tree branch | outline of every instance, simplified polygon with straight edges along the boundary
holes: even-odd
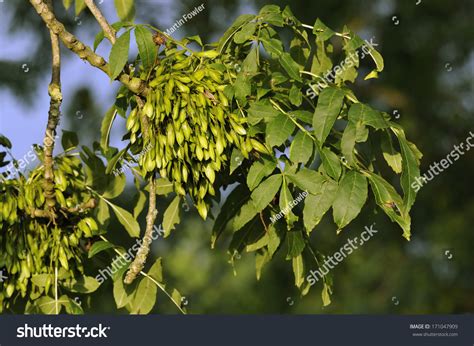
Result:
[[[153,176],[150,178],[149,189],[149,206],[146,219],[146,228],[142,243],[133,262],[131,264],[124,280],[125,284],[131,284],[142,270],[143,268],[150,250],[150,245],[152,241],[152,235],[157,214],[156,205],[156,201],[155,180]]]
[[[104,32],[105,37],[113,44],[115,44],[116,38],[116,33],[115,31],[110,25],[106,19],[102,14],[100,10],[95,4],[93,0],[85,0],[86,5],[94,16]]]
[[[59,22],[43,0],[29,0],[33,7],[43,20],[50,30],[56,34],[68,49],[78,55],[81,59],[85,60],[93,66],[101,70],[108,74],[109,66],[102,56],[100,56],[95,53],[86,45],[77,39],[74,35],[67,31],[63,24]],[[144,82],[137,78],[133,78],[124,72],[123,72],[116,78],[135,94],[141,94],[146,96],[148,90]]]
[[[43,186],[46,205],[48,209],[53,209],[56,203],[54,187],[54,165],[53,154],[55,141],[56,129],[60,119],[60,108],[62,101],[61,83],[60,79],[61,61],[59,42],[58,36],[54,32],[50,30],[52,57],[52,74],[51,81],[48,88],[48,92],[50,97],[50,106],[48,114],[48,119],[44,141],[44,177]],[[52,2],[53,1],[49,0],[47,5],[48,5],[51,12],[53,14]]]

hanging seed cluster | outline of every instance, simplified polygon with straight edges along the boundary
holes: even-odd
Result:
[[[44,193],[42,189],[43,173],[42,167],[32,171],[28,179],[21,175],[15,179],[0,182],[0,275],[0,312],[5,308],[9,308],[13,299],[20,294],[23,298],[29,293],[31,300],[47,294],[54,282],[54,267],[62,268],[73,275],[83,271],[81,260],[83,253],[81,245],[85,238],[89,238],[98,233],[98,226],[94,219],[82,210],[67,212],[62,210],[70,210],[90,199],[90,195],[77,185],[83,185],[85,180],[79,159],[71,156],[64,156],[56,159],[55,178],[55,190],[58,214],[54,222],[47,218],[33,216],[34,210],[43,210],[45,206]],[[47,274],[39,276],[43,278],[32,285],[32,277],[37,274]]]
[[[204,198],[215,195],[214,183],[217,174],[228,162],[232,148],[238,148],[246,158],[252,150],[266,151],[265,147],[255,139],[248,137],[246,129],[246,118],[234,111],[224,91],[231,82],[224,65],[215,62],[217,51],[207,51],[190,54],[183,50],[168,47],[165,51],[165,56],[159,62],[149,83],[150,91],[144,104],[134,107],[128,117],[126,125],[132,144],[138,143],[144,154],[140,156],[139,164],[145,174],[159,173],[160,177],[165,177],[174,183],[175,192],[180,195],[189,193],[202,217],[206,219],[208,208]]]

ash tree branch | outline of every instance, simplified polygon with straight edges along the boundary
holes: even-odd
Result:
[[[111,26],[103,15],[100,10],[96,5],[93,0],[85,0],[85,4],[96,19],[99,24],[104,32],[105,37],[113,44],[115,44],[116,38],[116,33],[112,26]]]
[[[154,226],[157,214],[156,203],[156,187],[154,174],[149,178],[149,206],[146,218],[146,226],[145,233],[143,237],[141,245],[134,260],[131,264],[124,280],[125,284],[131,284],[140,273],[143,268],[150,250],[150,245],[151,245]],[[148,133],[149,124],[148,117],[141,111],[140,120],[143,132],[147,141],[149,137],[149,131]],[[143,102],[137,95],[136,98],[140,108],[143,108]]]
[[[108,74],[109,66],[103,58],[92,51],[91,48],[86,45],[79,40],[72,34],[66,30],[65,26],[59,21],[57,19],[52,11],[48,7],[44,0],[29,0],[35,10],[51,31],[52,31],[56,34],[66,47],[88,63]],[[148,90],[144,82],[143,82],[138,78],[133,78],[124,72],[123,72],[116,78],[135,94],[140,94],[146,96]]]
[[[44,140],[44,177],[43,186],[46,205],[49,210],[53,209],[56,203],[54,187],[54,165],[53,154],[55,141],[56,131],[60,118],[60,108],[62,101],[61,83],[60,79],[61,61],[60,49],[58,36],[50,29],[51,48],[52,54],[52,74],[51,81],[48,88],[48,92],[50,97],[50,106],[48,114],[48,120]],[[52,1],[49,0],[47,5],[53,14]]]
[[[125,284],[131,284],[141,272],[143,268],[150,250],[150,245],[151,245],[154,226],[157,214],[156,203],[156,191],[155,180],[153,176],[151,176],[149,184],[149,205],[147,214],[146,219],[146,228],[144,236],[140,247],[134,260],[131,264],[124,280]]]

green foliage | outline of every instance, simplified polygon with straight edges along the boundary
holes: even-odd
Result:
[[[312,232],[331,209],[337,233],[347,227],[359,214],[367,202],[370,189],[379,208],[402,228],[404,238],[410,239],[410,210],[417,196],[411,185],[419,175],[420,153],[414,144],[408,141],[402,128],[390,120],[390,116],[359,101],[348,86],[357,78],[358,58],[322,87],[319,83],[328,70],[362,47],[365,41],[344,26],[341,34],[329,28],[318,18],[313,28],[302,24],[289,9],[271,5],[264,6],[258,15],[240,15],[211,50],[196,36],[177,41],[149,25],[134,25],[134,0],[115,0],[119,21],[112,26],[120,33],[109,54],[109,77],[113,80],[123,74],[130,80],[139,80],[146,86],[138,95],[122,87],[102,122],[100,143],[95,143],[93,149],[82,147],[78,157],[68,152],[78,148],[77,134],[66,131],[61,142],[66,153],[55,158],[55,211],[60,212],[50,228],[49,219],[36,216],[34,210],[47,210],[41,184],[45,173],[40,165],[28,176],[0,180],[0,245],[0,265],[10,274],[0,293],[0,309],[10,309],[18,297],[24,298],[24,309],[29,312],[58,313],[63,307],[67,313],[81,313],[81,307],[64,292],[90,294],[99,288],[97,280],[84,275],[83,260],[108,254],[112,249],[123,258],[124,252],[104,238],[112,212],[131,238],[140,237],[140,226],[137,219],[145,207],[146,197],[140,182],[154,181],[157,198],[172,198],[163,215],[164,236],[168,237],[181,221],[181,202],[188,196],[203,219],[207,218],[213,204],[223,202],[212,231],[211,246],[228,230],[231,237],[229,248],[230,262],[244,251],[255,253],[256,277],[260,278],[265,265],[280,251],[291,264],[296,286],[304,296],[311,289],[305,275],[323,258],[311,245]],[[122,280],[129,263],[118,269],[113,278],[113,294],[117,307],[136,314],[147,314],[154,308],[158,290],[162,290],[182,312],[181,295],[177,290],[166,291],[160,258],[146,271],[142,271],[139,281],[127,286]],[[126,184],[125,167],[134,175],[137,192],[133,213],[111,202],[123,193]],[[117,113],[126,119],[122,148],[110,147],[110,136]],[[383,57],[372,47],[368,49],[376,68],[365,78],[373,78],[384,69]],[[324,277],[321,294],[324,306],[331,303],[331,279]],[[133,29],[139,56],[128,67],[130,39]],[[395,175],[383,177],[377,167],[382,156]],[[396,174],[400,174],[401,195],[390,183]],[[100,31],[95,38],[94,49],[103,41],[104,33]],[[0,136],[0,146],[11,148],[9,141]],[[84,210],[80,206],[92,199],[97,202]],[[0,167],[5,165],[6,152],[0,152]],[[188,47],[191,42],[203,48],[197,52]],[[59,286],[60,295],[52,292],[51,285]],[[80,246],[88,242],[88,253]],[[80,10],[83,2],[75,1]],[[72,3],[64,0],[66,8]]]

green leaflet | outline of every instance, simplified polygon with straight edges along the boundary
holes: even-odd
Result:
[[[319,190],[315,191],[314,190],[315,194],[309,194],[305,199],[305,203],[303,211],[303,219],[306,231],[308,234],[318,225],[322,218],[326,213],[332,205],[337,193],[338,187],[337,183],[331,180],[327,180],[322,184],[320,185]]]
[[[404,204],[403,213],[408,214],[415,200],[417,191],[412,186],[420,175],[420,171],[418,166],[417,159],[405,137],[403,130],[396,128],[392,127],[392,129],[397,136],[400,146],[403,165],[403,168],[401,176],[401,184],[404,194]]]
[[[369,53],[376,65],[376,70],[377,72],[381,72],[384,68],[384,62],[383,58],[379,52],[373,48],[372,47],[369,49]]]
[[[86,5],[84,0],[75,0],[75,15],[78,16],[79,16],[82,11],[86,8]]]
[[[313,32],[316,36],[318,41],[325,41],[329,39],[334,35],[334,31],[329,28],[318,18],[315,23],[313,27]]]
[[[260,239],[265,233],[262,223],[258,217],[253,217],[251,221],[246,224],[240,229],[235,231],[233,235],[232,239],[229,245],[229,253],[234,256],[236,253],[240,253],[245,249],[246,245],[254,243]]]
[[[140,233],[140,228],[138,223],[132,215],[131,213],[120,207],[109,202],[109,205],[112,209],[117,217],[118,221],[123,225],[131,237],[135,237],[133,238],[139,237]]]
[[[300,73],[300,65],[293,59],[289,53],[285,52],[286,53],[281,54],[279,61],[282,66],[290,77],[295,80],[301,82],[302,80]]]
[[[231,155],[230,170],[230,174],[231,174],[243,163],[244,159],[245,159],[243,155],[238,149],[234,148]]]
[[[382,135],[381,143],[381,147],[383,152],[383,156],[388,165],[392,168],[394,172],[398,174],[402,172],[402,157],[400,153],[394,148],[392,136],[389,131],[385,131]]]
[[[114,104],[106,113],[102,121],[101,128],[101,138],[100,142],[101,148],[106,152],[109,147],[109,143],[110,135],[114,120],[115,120],[117,114],[117,110]]]
[[[239,213],[234,217],[233,224],[234,231],[240,230],[244,226],[256,216],[260,212],[268,206],[279,190],[282,182],[282,178],[281,174],[276,174],[271,176],[264,181],[252,192],[250,200],[240,208]]]
[[[129,302],[129,309],[131,314],[146,314],[150,313],[154,306],[156,302],[157,290],[157,286],[147,277],[141,278],[137,288]]]
[[[312,124],[313,114],[312,112],[301,110],[298,110],[290,112],[290,115],[299,120],[305,123],[310,125]]]
[[[262,237],[254,241],[247,242],[246,249],[245,247],[246,252],[254,252],[268,245],[269,238],[268,234],[264,232]]]
[[[242,103],[246,103],[246,99],[251,93],[251,83],[249,77],[245,75],[241,74],[239,74],[234,84],[235,94],[236,99],[240,102]]]
[[[286,229],[283,229],[283,225],[280,223],[272,223],[268,225],[268,234],[269,238],[267,248],[271,257],[275,254],[284,239],[286,232],[287,234]]]
[[[366,202],[368,190],[367,179],[362,175],[354,171],[350,171],[345,174],[340,182],[336,197],[333,203],[333,213],[334,221],[340,230],[346,226],[360,213],[361,209]]]
[[[234,232],[236,232],[249,223],[258,213],[258,212],[252,200],[250,200],[241,207],[237,215],[234,217],[233,222],[233,228]]]
[[[134,0],[114,0],[115,7],[117,12],[117,14],[121,21],[127,21],[132,22],[134,19],[135,15],[135,11]]]
[[[276,167],[276,162],[264,158],[260,160],[255,162],[251,166],[247,175],[247,184],[250,190],[254,190],[260,183],[262,179],[266,177],[272,173]]]
[[[97,48],[104,39],[105,37],[104,31],[102,29],[96,36],[94,40],[93,47],[94,52],[95,52]],[[120,31],[118,30],[123,27],[132,25],[131,23],[123,22],[120,21],[112,24],[111,23],[112,28],[116,31]]]
[[[255,125],[262,120],[268,122],[273,119],[281,113],[272,106],[269,102],[261,101],[250,103],[250,107],[248,111],[248,120],[251,125]]]
[[[289,212],[284,216],[287,220],[288,226],[291,227],[298,219],[298,217],[291,211],[290,203],[294,200],[290,190],[289,190],[286,178],[284,177],[282,186],[280,192],[279,206],[282,211],[288,209],[286,208],[290,208]]]
[[[163,220],[163,224],[164,236],[165,238],[169,236],[172,230],[175,229],[175,225],[179,223],[180,221],[180,213],[181,207],[180,203],[181,199],[179,196],[176,196],[170,204],[164,213]]]
[[[77,147],[79,142],[78,137],[76,133],[71,131],[62,130],[63,134],[61,139],[61,143],[64,150],[65,151],[67,151]]]
[[[135,34],[136,42],[138,47],[140,58],[143,64],[144,70],[147,72],[151,70],[155,63],[157,56],[157,48],[153,40],[153,37],[149,30],[142,26],[137,26],[135,29]]]
[[[283,27],[284,23],[280,8],[276,5],[266,5],[260,10],[259,15],[262,19],[264,21],[268,23],[279,27]]]
[[[341,139],[341,151],[348,163],[351,165],[354,163],[354,150],[355,148],[357,131],[356,126],[352,121],[349,121],[346,126]]]
[[[295,163],[301,163],[306,164],[313,154],[313,140],[305,133],[301,131],[298,131],[291,144],[290,149],[290,160]]]
[[[323,287],[321,294],[322,298],[323,306],[327,306],[331,304],[331,301],[330,296],[332,293],[330,286],[325,283],[324,282]]]
[[[361,123],[372,127],[376,129],[384,129],[389,127],[389,123],[385,120],[381,112],[377,111],[373,109],[369,106],[365,104],[360,103],[352,104],[349,110],[348,117],[349,121],[356,123]]]
[[[364,172],[364,174],[369,180],[370,185],[376,200],[377,205],[388,215],[391,220],[399,224],[403,231],[403,236],[408,240],[410,240],[410,225],[411,221],[409,213],[403,214],[400,212],[405,209],[402,198],[398,194],[393,186],[388,183],[385,179],[374,173],[370,172]]]
[[[269,262],[271,258],[268,252],[265,248],[258,250],[255,256],[256,264],[256,276],[257,280],[260,280],[261,276],[262,270],[265,264]]]
[[[326,51],[326,47],[324,41],[316,40],[316,54],[314,55],[311,67],[311,73],[316,75],[320,75],[325,73],[331,69],[333,65],[332,60],[328,56]],[[325,83],[318,79],[316,82],[316,84],[320,81],[322,86]]]
[[[298,230],[299,231],[291,231],[287,233],[287,242],[288,250],[286,258],[289,259],[294,258],[300,255],[306,246],[302,232]]]
[[[86,276],[81,276],[76,279],[72,278],[68,279],[61,282],[61,285],[70,292],[83,294],[95,292],[99,288],[100,284],[95,278]]]
[[[292,104],[297,107],[299,107],[302,103],[303,95],[300,89],[297,85],[293,84],[290,90],[289,99]]]
[[[322,185],[326,180],[323,175],[318,172],[305,168],[303,168],[295,174],[293,173],[286,173],[285,176],[293,183],[302,190],[308,192],[312,194],[316,194],[319,192]]]
[[[103,197],[108,199],[112,199],[118,197],[123,191],[125,187],[126,183],[126,179],[125,175],[119,175],[115,176],[109,175],[111,176],[107,176],[104,186],[103,191]]]
[[[244,60],[242,64],[242,70],[244,73],[252,75],[257,73],[258,71],[258,66],[257,49],[253,48]]]
[[[42,313],[47,314],[56,314],[56,301],[55,299],[48,296],[44,296],[39,298],[39,299],[35,301],[35,305],[40,309]],[[57,312],[60,312],[63,304],[69,304],[69,300],[67,296],[63,296],[57,300],[57,304],[59,305],[59,311]]]
[[[251,14],[246,14],[239,16],[234,22],[226,31],[219,41],[219,43],[217,49],[220,53],[221,52],[223,51],[226,44],[241,27],[253,20],[256,16]]]
[[[298,288],[302,286],[305,281],[305,276],[304,278],[305,273],[304,268],[304,263],[302,254],[300,254],[296,257],[292,257],[292,266],[295,280],[295,284]]]
[[[229,221],[233,218],[242,207],[243,204],[249,199],[250,195],[249,191],[244,184],[241,184],[235,188],[229,195],[222,206],[221,210],[215,221],[212,231],[211,240],[211,248],[214,248],[217,240],[224,230]]]
[[[255,32],[258,25],[254,22],[250,22],[246,24],[233,36],[233,39],[235,43],[240,44],[245,42],[251,39]]]
[[[96,241],[91,247],[88,252],[88,258],[91,258],[97,254],[108,249],[113,248],[114,248],[114,245],[111,243],[104,241]]]
[[[135,290],[135,284],[131,286],[125,286],[123,280],[123,276],[128,269],[128,265],[122,267],[118,270],[114,279],[113,286],[113,294],[116,305],[118,309],[125,307],[129,304],[133,296],[133,292],[132,286]]]
[[[273,199],[280,188],[282,181],[282,174],[276,174],[271,176],[264,181],[252,192],[251,197],[254,205],[258,212],[262,211]]]
[[[136,197],[136,202],[133,210],[133,214],[134,218],[138,218],[142,211],[143,211],[146,201],[146,196],[144,192],[140,191],[138,191]]]
[[[126,31],[117,39],[115,43],[112,47],[109,57],[109,70],[108,72],[111,80],[116,79],[122,71],[128,60],[129,47],[130,43],[130,31]]]
[[[273,38],[267,38],[263,37],[262,36],[261,41],[263,44],[264,49],[271,55],[274,57],[277,57],[281,55],[284,51],[283,45],[281,41],[277,39]]]
[[[169,179],[164,178],[160,178],[156,180],[155,186],[156,194],[161,195],[167,195],[172,192],[173,192],[173,183],[168,180]]]
[[[293,132],[295,128],[295,125],[291,119],[287,116],[281,113],[279,113],[276,117],[271,120],[267,125],[266,132],[266,136],[265,138],[267,143],[270,147],[277,146],[283,144]]]
[[[328,148],[324,147],[319,151],[321,158],[323,167],[325,172],[332,178],[337,181],[339,178],[341,174],[341,163],[338,156]]]
[[[319,96],[318,102],[313,117],[313,126],[315,135],[320,144],[323,144],[330,132],[338,116],[342,106],[344,97],[344,92],[340,89],[332,87],[325,88]]]

